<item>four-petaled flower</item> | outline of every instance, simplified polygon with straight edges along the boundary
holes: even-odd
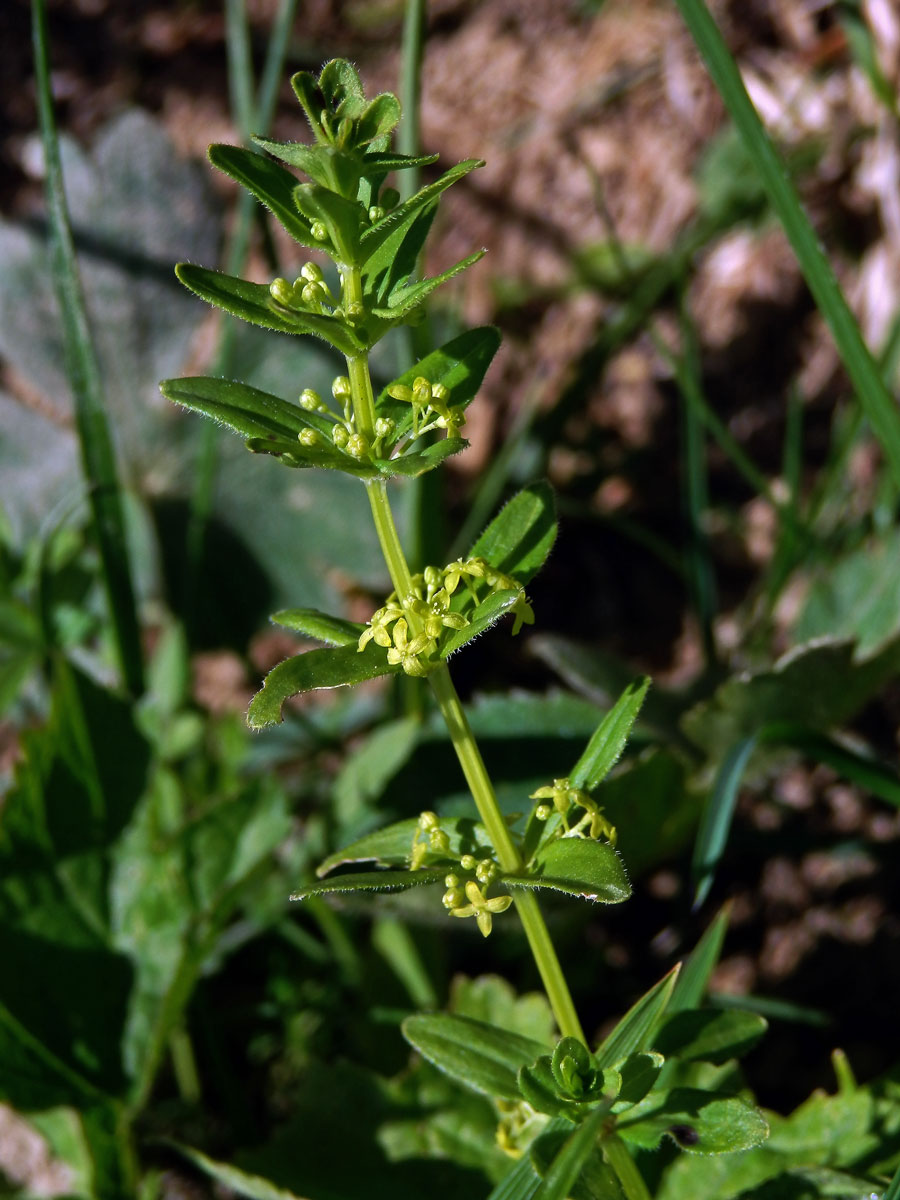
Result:
[[[468,881],[465,886],[465,894],[469,902],[468,904],[452,908],[449,915],[462,918],[475,916],[480,931],[485,938],[491,933],[493,914],[498,914],[506,910],[512,904],[512,897],[508,895],[486,898],[478,884],[474,881]]]

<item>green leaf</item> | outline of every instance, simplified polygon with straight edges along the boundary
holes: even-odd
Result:
[[[270,159],[242,147],[214,144],[209,147],[208,153],[211,163],[244,187],[266,206],[290,235],[303,246],[314,249],[322,249],[322,243],[313,237],[310,227],[310,221],[299,212],[294,202],[294,192],[298,182],[292,174]],[[317,151],[306,148],[312,155]]]
[[[727,1011],[684,1009],[668,1017],[656,1033],[653,1044],[666,1057],[674,1056],[686,1061],[704,1061],[719,1064],[741,1056],[755,1044],[768,1028],[767,1020],[757,1014],[736,1009]]]
[[[521,594],[517,591],[503,589],[492,593],[476,607],[468,625],[458,631],[454,631],[441,646],[440,655],[444,660],[491,627],[515,606]]]
[[[643,1051],[631,1054],[616,1065],[621,1081],[613,1111],[620,1111],[620,1107],[633,1105],[643,1099],[656,1083],[664,1064],[663,1054]]]
[[[176,275],[187,288],[206,301],[252,324],[259,325],[279,332],[293,334],[313,334],[327,341],[346,356],[358,355],[363,348],[343,324],[335,318],[308,313],[297,313],[292,310],[290,316],[283,316],[272,307],[268,285],[254,283],[227,274],[185,263],[176,266]]]
[[[408,451],[395,458],[386,460],[376,460],[376,466],[380,474],[388,478],[398,476],[415,478],[438,467],[449,457],[466,449],[469,443],[461,438],[444,438],[421,451]]]
[[[295,185],[293,193],[294,203],[303,215],[311,221],[320,221],[325,225],[339,261],[345,264],[356,264],[359,256],[360,228],[367,217],[361,205],[315,183]],[[330,253],[327,243],[318,243],[319,247]]]
[[[531,864],[534,873],[526,876],[502,876],[503,883],[510,887],[549,888],[601,903],[620,903],[630,896],[631,890],[621,859],[613,848],[606,843],[578,837],[564,837],[555,840],[538,850]]]
[[[365,303],[370,307],[386,304],[392,291],[405,283],[415,270],[437,210],[437,200],[414,213],[407,221],[397,224],[387,235],[383,243],[370,257],[362,271],[362,282]]]
[[[278,437],[292,444],[297,442],[297,435],[312,425],[302,417],[303,410],[274,396],[242,383],[211,377],[187,377],[161,381],[160,388],[166,398],[184,407],[210,417],[246,438],[259,438]]]
[[[488,1200],[534,1200],[541,1181],[532,1163],[530,1155],[523,1155],[489,1195]],[[569,1122],[565,1122],[565,1130],[570,1128]]]
[[[545,1054],[539,1057],[533,1064],[520,1068],[517,1078],[518,1086],[522,1097],[535,1111],[553,1116],[561,1116],[573,1108],[572,1101],[561,1098],[551,1067],[550,1056]]]
[[[621,756],[650,685],[650,680],[646,677],[626,688],[615,705],[604,718],[591,738],[585,751],[571,772],[570,779],[573,787],[591,791],[599,785]]]
[[[672,994],[680,968],[680,963],[670,971],[635,1003],[607,1036],[596,1051],[594,1056],[598,1067],[603,1068],[614,1065],[633,1053],[649,1049],[653,1044],[654,1033],[662,1018]]]
[[[430,353],[393,382],[411,388],[416,377],[421,376],[433,383],[441,384],[448,389],[447,405],[454,409],[465,409],[475,396],[500,345],[500,332],[490,325],[468,330]],[[402,437],[412,426],[412,406],[389,396],[387,386],[379,395],[376,406],[377,415],[394,420],[398,437]]]
[[[557,529],[553,493],[548,484],[542,482],[531,485],[520,492],[509,501],[476,541],[469,555],[483,557],[496,568],[524,585],[537,573],[549,554],[555,540]]]
[[[301,1200],[295,1193],[278,1187],[267,1179],[243,1171],[236,1167],[213,1159],[199,1151],[176,1141],[165,1139],[164,1144],[169,1146],[185,1157],[207,1175],[229,1191],[248,1197],[252,1200]]]
[[[417,818],[410,818],[368,834],[329,856],[317,869],[317,875],[322,877],[342,864],[371,861],[390,867],[405,866],[408,862],[414,837],[419,827]],[[440,827],[449,837],[449,850],[439,855],[427,850],[424,862],[458,859],[466,853],[480,857],[479,852],[492,848],[483,826],[469,817],[441,818]]]
[[[457,181],[475,169],[484,165],[482,160],[471,159],[464,161],[449,169],[436,180],[422,188],[408,200],[394,209],[364,232],[361,239],[360,247],[363,258],[362,263],[366,277],[373,279],[386,264],[380,254],[376,260],[375,255],[386,243],[389,237],[409,229],[416,217],[423,208],[430,207],[439,196]],[[387,300],[389,293],[383,293],[383,299]]]
[[[356,647],[365,626],[329,615],[313,608],[292,608],[278,611],[271,616],[272,621],[305,636],[336,647]]]
[[[299,889],[289,897],[293,901],[301,901],[311,897],[327,894],[360,891],[401,891],[420,886],[442,882],[446,873],[446,866],[439,869],[399,870],[386,870],[339,875],[320,882],[312,883]]]
[[[395,289],[390,296],[386,307],[373,307],[374,315],[386,320],[397,321],[416,308],[441,285],[453,278],[481,259],[487,251],[482,249],[470,254],[440,274],[411,284],[405,287]]]
[[[678,978],[667,1010],[670,1014],[698,1007],[704,998],[711,974],[718,962],[730,915],[731,903],[727,902],[710,923],[684,964]]]
[[[888,1188],[884,1195],[883,1200],[900,1200],[900,1168],[899,1166]]]
[[[796,190],[747,93],[738,68],[704,0],[677,0],[678,6],[751,157],[773,207],[794,250],[804,276],[817,305],[828,324],[859,401],[886,454],[894,481],[900,483],[900,414],[884,383],[879,367],[864,342],[860,330],[820,244],[817,234],[803,209]]]
[[[748,761],[757,743],[756,735],[741,740],[728,751],[717,775],[715,783],[702,815],[696,839],[691,867],[695,887],[694,908],[700,908],[710,891],[716,870],[727,841],[743,775]]]
[[[586,1117],[560,1148],[547,1168],[534,1200],[566,1200],[588,1159],[594,1150],[607,1115],[602,1108]],[[540,1156],[532,1156],[536,1164],[540,1170]]]
[[[254,696],[248,711],[248,723],[253,730],[276,724],[282,720],[282,706],[289,698],[306,691],[354,684],[383,675],[396,673],[402,668],[388,665],[383,650],[371,643],[360,653],[352,646],[314,650],[287,659],[274,668],[266,677],[262,689]]]
[[[667,1094],[653,1093],[618,1120],[617,1130],[623,1138],[646,1149],[655,1149],[664,1135],[669,1135],[683,1150],[700,1154],[717,1154],[751,1149],[762,1144],[769,1135],[768,1125],[759,1110],[739,1098],[693,1088],[676,1088]]]
[[[316,183],[333,191],[349,194],[356,191],[362,168],[359,158],[330,146],[311,145],[298,142],[282,142],[254,135],[252,141],[271,154],[292,166],[303,171]],[[293,202],[293,190],[297,185],[297,179],[286,173],[290,186],[290,208],[297,220],[302,220]],[[321,244],[313,239],[306,244],[321,249]]]
[[[490,1097],[514,1101],[521,1099],[516,1077],[520,1068],[529,1065],[545,1052],[545,1045],[502,1029],[464,1017],[447,1014],[416,1014],[406,1019],[401,1026],[405,1038],[431,1063],[466,1086]]]

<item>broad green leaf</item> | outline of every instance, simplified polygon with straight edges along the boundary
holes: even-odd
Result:
[[[469,555],[483,557],[497,569],[513,577],[521,584],[527,584],[544,563],[554,543],[557,530],[553,493],[548,484],[541,482],[529,486],[521,491],[509,501],[476,541]]]
[[[499,621],[501,617],[511,610],[519,600],[520,592],[505,589],[493,592],[480,603],[473,612],[469,624],[462,629],[453,632],[441,646],[440,656],[446,659]]]
[[[654,1034],[666,1009],[677,979],[680,968],[679,963],[632,1006],[599,1046],[594,1055],[597,1065],[602,1068],[614,1065],[629,1055],[652,1047]]]
[[[469,330],[430,353],[393,382],[411,387],[416,377],[421,376],[448,389],[447,405],[456,409],[465,409],[475,396],[500,343],[499,331],[490,325]],[[412,421],[411,406],[390,396],[386,387],[379,395],[376,406],[377,415],[395,420],[398,436],[402,436],[410,429]]]
[[[601,903],[619,903],[628,898],[631,890],[622,862],[614,848],[606,843],[578,837],[563,837],[549,843],[538,851],[531,864],[534,874],[515,876],[503,875],[503,883],[510,887],[549,888]]]
[[[282,316],[272,305],[268,286],[183,262],[176,267],[176,275],[187,288],[206,301],[248,322],[280,332],[292,334],[306,333],[321,337],[347,356],[359,355],[363,347],[341,322],[334,318],[316,314],[291,312],[290,316]]]
[[[756,1043],[768,1027],[767,1021],[757,1014],[736,1009],[728,1011],[684,1009],[669,1016],[655,1034],[653,1044],[666,1057],[674,1056],[686,1061],[700,1060],[720,1064],[732,1058],[740,1057]]]
[[[386,460],[376,460],[376,466],[380,474],[387,477],[401,476],[415,478],[438,467],[449,457],[466,449],[469,443],[461,438],[444,438],[438,442],[428,446],[423,451],[408,451],[397,457]]]
[[[248,712],[248,723],[253,730],[279,723],[282,719],[282,707],[286,700],[302,692],[357,683],[380,676],[398,672],[402,668],[390,666],[387,662],[383,650],[371,643],[361,653],[353,646],[312,650],[285,660],[269,672],[260,691],[253,697]]]
[[[545,1052],[545,1045],[502,1029],[463,1017],[446,1014],[416,1014],[406,1019],[401,1027],[405,1038],[431,1063],[466,1086],[487,1096],[512,1101],[521,1099],[516,1077],[520,1068],[528,1065]]]
[[[566,1200],[570,1193],[583,1167],[594,1150],[606,1119],[606,1113],[601,1109],[586,1117],[568,1137],[547,1168],[540,1187],[535,1196],[535,1200]],[[613,1191],[607,1190],[607,1196],[616,1195]],[[539,1158],[535,1163],[540,1168]]]
[[[757,743],[757,737],[753,735],[741,740],[728,751],[716,777],[715,783],[703,812],[696,839],[691,867],[695,887],[694,908],[699,908],[708,895],[728,837],[741,783],[747,763]]]
[[[550,1055],[541,1055],[532,1065],[520,1067],[517,1078],[518,1086],[522,1097],[535,1111],[553,1116],[560,1116],[573,1109],[572,1101],[560,1097],[550,1063]]]
[[[573,787],[592,791],[599,785],[621,756],[650,684],[649,678],[645,678],[627,688],[597,728],[585,751],[571,772],[570,778]]]
[[[481,249],[470,254],[440,274],[425,279],[395,290],[391,293],[386,307],[376,307],[372,310],[376,316],[386,320],[395,321],[405,316],[418,306],[441,285],[453,278],[481,259],[487,251]]]
[[[241,147],[216,144],[209,146],[208,153],[211,163],[248,190],[269,209],[289,234],[303,246],[320,250],[323,245],[312,236],[309,220],[299,212],[294,202],[294,191],[298,181],[291,173],[267,157]],[[312,155],[316,152],[306,148]]]
[[[415,817],[391,825],[367,835],[329,856],[317,869],[317,875],[322,878],[341,864],[371,861],[387,866],[407,866],[414,838],[419,826]],[[448,851],[444,854],[426,853],[425,862],[459,858],[464,854],[473,854],[480,858],[479,852],[492,847],[482,825],[471,818],[442,818],[440,823],[450,842]]]
[[[663,1054],[643,1051],[631,1054],[616,1065],[621,1081],[613,1111],[619,1111],[620,1106],[636,1104],[653,1088],[664,1064]]]
[[[289,897],[293,901],[301,901],[310,897],[333,893],[339,893],[359,891],[401,891],[420,886],[442,882],[446,873],[446,866],[439,869],[401,870],[386,870],[339,875],[320,882],[310,884],[299,889]]]
[[[301,1200],[295,1193],[278,1187],[268,1180],[241,1170],[231,1165],[211,1158],[199,1151],[176,1141],[166,1140],[165,1144],[171,1147],[186,1158],[212,1179],[229,1191],[254,1200]]]
[[[728,1096],[693,1088],[676,1088],[666,1094],[651,1093],[639,1104],[618,1119],[617,1130],[623,1138],[646,1149],[655,1149],[664,1135],[669,1135],[683,1150],[700,1154],[718,1154],[751,1149],[762,1144],[769,1135],[768,1125],[760,1111],[738,1097]]]
[[[271,616],[272,621],[305,636],[336,647],[355,647],[366,626],[332,616],[312,608],[292,608],[278,611]]]

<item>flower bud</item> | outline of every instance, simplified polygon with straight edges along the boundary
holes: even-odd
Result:
[[[292,286],[286,279],[279,277],[274,280],[270,285],[269,289],[270,295],[276,302],[284,306],[290,306],[293,299],[293,290]]]
[[[350,435],[345,426],[341,424],[335,424],[332,433],[332,440],[335,446],[341,449],[347,446]]]
[[[324,242],[328,240],[328,231],[326,226],[322,221],[316,220],[311,223],[310,231],[313,238],[317,241]]]
[[[475,869],[477,865],[477,860],[471,854],[466,854],[461,857],[460,864],[464,870],[471,871]]]
[[[334,379],[332,385],[332,394],[335,399],[343,401],[351,397],[351,387],[349,379],[344,376],[339,376]]]
[[[321,268],[315,262],[307,261],[301,269],[300,275],[305,281],[315,283],[322,283],[324,278]]]
[[[368,220],[373,224],[383,219],[386,214],[385,209],[375,204],[368,209]]]
[[[346,446],[347,452],[359,461],[367,456],[369,447],[368,443],[364,437],[358,433],[351,435],[348,439]]]
[[[298,441],[303,445],[307,447],[312,447],[318,445],[320,441],[320,437],[317,431],[310,429],[303,429],[298,435]]]
[[[375,422],[375,432],[377,437],[382,438],[390,437],[394,433],[396,426],[394,421],[389,418],[377,418]]]
[[[423,831],[428,831],[439,828],[439,817],[432,811],[428,810],[421,813],[417,822]]]
[[[298,401],[301,407],[307,411],[319,411],[322,406],[322,401],[320,395],[312,389],[306,388],[301,393]]]
[[[446,888],[458,888],[460,883],[458,876],[450,872],[445,878],[444,883]]]
[[[536,808],[534,814],[536,819],[543,822],[549,818],[553,811],[552,806],[545,804],[539,804]]]

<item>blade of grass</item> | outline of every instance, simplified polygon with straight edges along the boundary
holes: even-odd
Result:
[[[900,484],[900,413],[885,386],[879,369],[863,340],[858,325],[846,301],[832,269],[821,248],[815,232],[802,207],[796,191],[746,91],[738,69],[704,0],[675,0],[754,163],[774,209],[793,248],[810,291],[833,333],[835,344],[871,426],[881,444],[894,479]]]
[[[751,754],[757,743],[757,734],[739,740],[729,751],[718,772],[715,783],[702,815],[692,858],[691,873],[695,886],[694,911],[702,905],[708,894],[729,833],[742,777]]]
[[[298,0],[281,0],[275,18],[256,102],[252,100],[254,85],[249,31],[244,0],[228,0],[226,7],[226,38],[229,69],[229,89],[232,114],[244,144],[252,149],[257,149],[250,141],[250,134],[266,135],[273,118]],[[212,510],[218,460],[219,427],[211,422],[204,422],[194,470],[194,480],[187,534],[187,565],[184,605],[189,633],[197,621],[196,601],[202,568],[202,558],[207,526]],[[240,275],[246,261],[257,203],[249,193],[242,190],[237,203],[237,214],[224,268],[229,275]],[[213,375],[227,378],[233,351],[236,323],[234,318],[224,317],[221,322],[217,349],[210,369]]]
[[[883,1200],[900,1200],[900,1169],[899,1167],[884,1195]]]
[[[686,570],[695,610],[700,627],[706,667],[714,665],[717,658],[713,628],[716,605],[716,588],[709,543],[703,524],[705,514],[709,507],[709,493],[704,430],[697,404],[691,402],[683,390],[681,410],[681,453],[682,503],[687,524],[687,538],[685,550]],[[683,350],[681,378],[691,383],[689,389],[694,396],[700,392],[700,373],[696,340],[686,307],[684,293],[682,289],[680,308],[680,321]]]
[[[593,1150],[608,1114],[600,1109],[586,1117],[567,1139],[551,1163],[535,1196],[535,1200],[566,1200],[584,1165]]]
[[[51,235],[51,261],[62,325],[67,372],[74,399],[76,428],[96,539],[115,643],[124,685],[135,696],[143,692],[143,669],[138,618],[125,527],[121,491],[97,358],[90,328],[69,219],[52,96],[49,60],[49,37],[44,0],[32,0],[32,33],[38,112],[45,163],[45,188]]]

